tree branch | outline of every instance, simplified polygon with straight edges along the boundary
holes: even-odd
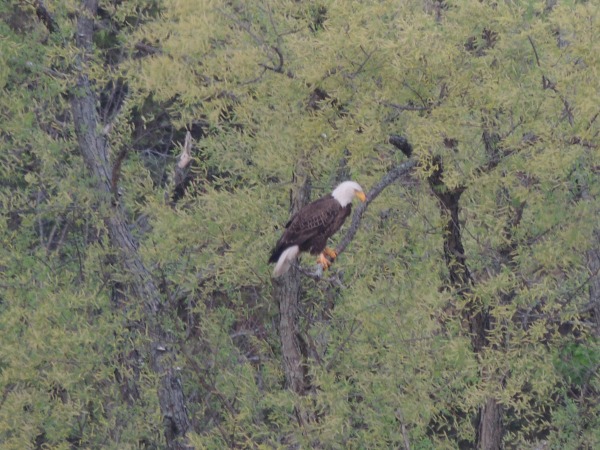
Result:
[[[408,173],[417,165],[416,161],[410,160],[401,164],[388,172],[367,194],[367,200],[358,206],[353,216],[350,228],[337,246],[336,251],[338,255],[342,253],[353,239],[359,227],[363,215],[370,203],[387,187],[403,175]]]
[[[118,203],[119,195],[119,183],[121,171],[121,167],[124,160],[128,153],[129,149],[127,146],[123,146],[117,155],[113,164],[111,172],[111,192],[113,197],[113,201]]]
[[[396,103],[384,101],[385,102],[381,102],[382,105],[393,108],[400,111],[427,111],[431,110],[433,105],[431,106],[421,106],[411,105],[405,104],[407,105],[401,105]]]
[[[296,394],[301,396],[305,395],[311,391],[311,382],[307,365],[307,354],[303,339],[298,329],[299,305],[301,294],[301,278],[296,266],[294,265],[281,277],[273,279],[273,297],[279,307],[279,333],[281,345],[282,363],[287,387]],[[291,192],[291,213],[295,213],[308,203],[310,195],[310,180],[300,162],[297,169],[301,183]],[[303,427],[312,421],[314,415],[299,404],[295,406],[295,413],[300,426]],[[294,180],[298,176],[294,172]]]
[[[403,436],[404,450],[410,450],[410,442],[408,438],[408,435],[405,423],[402,412],[400,408],[398,408],[395,412],[396,417],[399,422],[400,423],[402,436]]]
[[[542,85],[544,89],[549,89],[556,93],[561,100],[563,104],[564,108],[564,113],[568,120],[571,127],[574,123],[574,120],[572,108],[569,102],[560,92],[556,87],[556,83],[552,81],[542,72]],[[533,50],[536,61],[537,66],[541,69],[540,61],[538,53],[533,40],[529,35],[528,39]]]
[[[393,134],[394,135],[390,135],[389,140],[390,144],[391,144],[397,148],[409,159],[412,155],[413,149],[407,139],[402,136]]]
[[[351,79],[355,78],[356,76],[362,72],[365,66],[371,58],[373,54],[374,54],[376,50],[372,50],[371,52],[367,52],[363,47],[361,44],[360,49],[363,53],[365,56],[364,60],[362,62],[359,66],[356,71],[349,75],[347,76]]]
[[[278,62],[277,66],[270,66],[264,63],[257,64],[264,69],[263,73],[253,80],[243,83],[245,84],[253,82],[260,78],[266,70],[270,70],[276,73],[284,74],[290,78],[294,78],[294,74],[290,71],[284,72],[283,68],[284,64],[284,57],[278,45],[269,45],[266,40],[253,32],[249,24],[229,14],[223,10],[218,11],[227,18],[233,21],[235,24],[248,33],[257,44],[262,47],[267,48],[275,52],[278,58]],[[274,26],[273,22],[271,26]]]
[[[98,201],[106,206],[104,219],[110,238],[112,247],[119,253],[122,268],[130,277],[130,285],[135,298],[143,304],[144,320],[150,336],[149,355],[151,370],[159,377],[158,398],[164,422],[164,433],[168,450],[186,450],[191,448],[186,441],[186,434],[192,426],[185,407],[183,390],[178,371],[172,365],[176,353],[169,344],[172,340],[161,324],[162,302],[160,292],[149,271],[142,261],[128,223],[118,204],[110,201],[112,172],[108,156],[109,150],[108,142],[98,130],[100,119],[96,107],[98,100],[85,69],[86,64],[91,58],[93,47],[94,22],[98,7],[98,0],[84,0],[76,19],[77,27],[76,44],[80,52],[76,59],[77,79],[71,94],[71,104],[74,124],[80,151],[90,174],[96,181],[96,188],[98,192]]]
[[[283,73],[283,69],[284,61],[283,55],[281,51],[278,47],[274,46],[270,46],[271,49],[277,54],[278,58],[278,65],[276,66],[269,66],[263,63],[259,63],[259,66],[263,67],[266,69],[271,70],[277,73]]]
[[[43,1],[44,0],[35,0],[34,4],[37,17],[42,21],[50,33],[53,33],[59,30],[59,28],[56,22],[52,16],[47,9]]]

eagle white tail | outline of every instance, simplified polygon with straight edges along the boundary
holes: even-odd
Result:
[[[278,260],[273,272],[273,277],[278,277],[282,275],[289,270],[292,263],[298,255],[299,251],[299,247],[297,244],[286,249],[281,255]]]

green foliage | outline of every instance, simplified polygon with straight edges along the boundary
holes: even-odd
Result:
[[[103,135],[109,140],[112,162],[125,150],[119,178],[119,202],[137,239],[139,253],[160,287],[166,313],[163,324],[173,337],[193,428],[189,441],[197,448],[403,448],[406,439],[416,450],[472,446],[476,433],[473,419],[487,398],[495,398],[503,407],[506,448],[528,448],[545,439],[553,448],[593,448],[600,445],[597,325],[589,317],[589,251],[596,251],[600,189],[598,178],[598,9],[593,2],[491,1],[318,2],[274,1],[264,2],[171,0],[167,2],[101,2],[93,58],[84,68],[94,82]],[[148,341],[140,301],[133,296],[108,236],[94,188],[83,163],[72,124],[69,102],[76,74],[73,17],[81,5],[64,0],[46,5],[60,29],[52,34],[24,1],[0,4],[0,236],[4,251],[0,253],[0,439],[4,448],[163,448],[163,423],[156,396],[158,382],[141,350]],[[369,189],[405,157],[387,142],[390,134],[406,135],[420,164],[413,176],[389,187],[369,206],[356,237],[332,268],[344,287],[303,278],[300,329],[309,350],[308,369],[315,392],[300,398],[285,387],[268,255],[289,215],[289,194],[301,172],[310,176],[313,199],[330,191],[343,173]],[[447,189],[463,187],[460,216],[466,259],[474,280],[471,297],[457,295],[448,285],[443,249],[444,220],[426,180],[434,157],[441,157]],[[486,350],[475,354],[464,317],[473,298],[493,317]],[[193,159],[183,194],[174,202],[172,174],[187,130],[194,136]],[[318,419],[301,428],[295,408],[313,411]]]
[[[580,387],[588,382],[593,375],[591,372],[594,366],[595,362],[599,360],[598,349],[593,347],[588,347],[575,343],[567,343],[563,348],[559,350],[555,358],[555,366],[564,378],[574,385]]]

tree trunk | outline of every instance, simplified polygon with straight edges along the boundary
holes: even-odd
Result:
[[[586,259],[589,276],[589,285],[588,289],[589,297],[589,309],[594,328],[594,333],[596,337],[600,337],[600,228],[596,228],[593,232],[589,248],[586,252]],[[581,196],[584,201],[590,202],[594,199],[590,194],[587,186],[583,186]]]
[[[490,317],[487,310],[476,297],[467,295],[472,292],[473,280],[467,264],[462,239],[459,218],[459,200],[464,189],[460,187],[454,190],[449,190],[442,180],[443,168],[441,159],[437,158],[434,162],[438,167],[428,180],[434,194],[438,198],[442,217],[446,220],[444,234],[444,257],[449,274],[449,278],[452,286],[460,296],[469,300],[463,314],[463,320],[468,323],[472,349],[476,353],[482,353],[488,344],[487,333],[491,327]],[[501,448],[503,435],[502,408],[493,397],[488,397],[478,413],[477,422],[478,431],[476,441],[476,448],[489,450]]]
[[[477,448],[481,450],[500,450],[502,443],[503,426],[502,421],[502,408],[494,398],[488,398],[480,411],[477,441]]]
[[[279,332],[281,344],[283,366],[287,388],[299,395],[304,395],[311,389],[306,365],[307,351],[298,329],[299,304],[301,295],[301,275],[293,265],[288,272],[279,278],[273,280],[274,288],[273,295],[279,306]],[[301,207],[308,203],[310,195],[310,184],[308,178],[304,177],[301,186],[291,194],[291,214],[295,214]],[[296,406],[296,413],[300,425],[304,425],[309,419],[309,415]]]
[[[300,297],[300,277],[299,273],[295,267],[291,267],[289,271],[279,279],[275,281],[274,297],[278,299],[279,309],[279,332],[281,344],[282,359],[286,382],[286,387],[298,394],[303,395],[306,391],[307,386],[306,379],[306,369],[301,348],[301,339],[299,338],[298,323],[298,304]]]
[[[118,252],[120,262],[125,272],[130,275],[130,285],[135,299],[143,303],[145,320],[151,341],[149,355],[151,368],[160,378],[158,396],[165,427],[164,431],[168,449],[189,449],[184,437],[191,426],[185,406],[182,385],[177,374],[171,365],[175,353],[168,345],[168,335],[161,327],[159,319],[161,308],[160,293],[150,273],[142,262],[128,224],[119,207],[112,201],[111,188],[112,173],[109,163],[107,142],[99,132],[99,120],[96,108],[97,99],[91,88],[89,79],[85,71],[85,67],[91,55],[94,23],[98,5],[98,0],[85,0],[77,18],[77,46],[82,52],[77,62],[77,85],[72,94],[71,102],[74,123],[80,149],[89,172],[96,180],[99,200],[105,209],[105,221],[113,248]]]
[[[591,318],[593,322],[595,336],[600,338],[600,230],[595,230],[593,235],[594,237],[591,247],[586,253],[588,270],[590,274],[590,278],[588,291],[589,293],[589,303]]]

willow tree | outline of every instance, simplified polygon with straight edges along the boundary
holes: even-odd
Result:
[[[592,2],[335,2],[139,1],[133,2],[3,3],[2,83],[2,238],[8,251],[2,257],[0,320],[6,338],[0,351],[0,439],[13,449],[30,446],[197,447],[492,448],[540,445],[575,448],[598,446],[598,200],[597,11]],[[267,256],[290,212],[347,177],[375,193],[346,240],[344,228],[334,243],[344,250],[328,273],[315,278],[311,261],[304,260],[281,285],[271,281]]]

